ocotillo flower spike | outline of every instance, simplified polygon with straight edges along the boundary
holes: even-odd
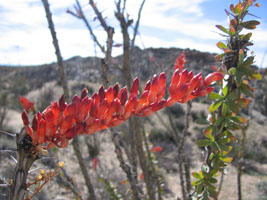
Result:
[[[197,97],[203,96],[211,92],[213,88],[209,87],[212,82],[222,80],[224,76],[219,72],[215,72],[210,74],[203,80],[201,73],[194,76],[192,71],[188,72],[184,67],[186,60],[183,52],[177,59],[174,67],[174,71],[171,82],[168,89],[171,96],[166,100],[164,97],[166,89],[166,76],[163,72],[159,76],[154,75],[152,80],[148,81],[142,93],[139,95],[139,78],[134,79],[129,94],[126,87],[120,89],[118,84],[105,90],[103,86],[99,88],[98,93],[94,93],[91,97],[87,97],[88,91],[85,89],[83,90],[80,97],[78,95],[74,95],[71,102],[67,104],[63,95],[58,102],[54,102],[46,108],[43,113],[38,112],[34,117],[31,126],[26,111],[22,111],[22,119],[27,132],[32,138],[34,146],[41,145],[46,148],[50,148],[54,146],[63,147],[67,146],[70,140],[77,135],[82,134],[90,134],[110,127],[117,126],[124,122],[132,115],[143,117],[148,116],[161,109],[172,105],[177,102],[184,103],[189,101]]]

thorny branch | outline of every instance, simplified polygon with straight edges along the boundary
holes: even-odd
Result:
[[[131,43],[131,48],[133,48],[135,43],[136,36],[138,32],[138,29],[141,17],[142,10],[144,6],[145,2],[145,0],[143,0],[143,1],[140,6],[138,13],[137,21],[136,21],[134,29],[133,37]]]
[[[133,192],[134,198],[136,200],[141,200],[141,194],[143,194],[143,193],[136,180],[137,179],[133,177],[138,175],[135,174],[135,176],[133,173],[130,165],[125,163],[125,162],[122,155],[122,151],[120,147],[119,141],[119,137],[118,133],[113,133],[113,141],[115,148],[115,152],[120,163],[120,165],[122,169],[125,173],[130,184]]]

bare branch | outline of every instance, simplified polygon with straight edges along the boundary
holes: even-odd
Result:
[[[0,184],[0,188],[3,188],[7,187],[8,189],[9,185],[7,184]]]
[[[138,32],[138,29],[141,17],[141,13],[145,2],[145,0],[143,0],[143,1],[140,6],[138,13],[138,17],[135,25],[134,30],[133,38],[131,42],[131,48],[133,48],[135,43],[136,36]]]
[[[57,38],[55,28],[52,19],[52,15],[50,11],[48,0],[42,0],[46,15],[47,20],[49,25],[49,27],[53,41],[54,47],[56,52],[55,52],[57,57],[57,61],[61,83],[64,93],[65,98],[68,99],[69,97],[69,93],[66,78],[64,70],[63,61],[60,50],[59,45]]]
[[[108,31],[109,27],[103,17],[102,14],[98,9],[94,1],[93,0],[89,0],[89,3],[93,9],[97,17],[100,22],[102,27],[103,27],[106,32]]]
[[[16,153],[16,150],[12,150],[4,149],[0,149],[0,154],[1,152],[6,153],[4,152],[9,153]]]
[[[92,0],[90,0],[89,3],[94,11],[96,15],[98,20],[99,20],[101,25],[106,32],[107,34],[107,42],[106,46],[107,50],[104,52],[102,53],[105,53],[105,59],[102,59],[101,62],[102,74],[103,80],[105,85],[109,84],[108,83],[107,73],[109,64],[110,64],[112,51],[113,42],[114,28],[110,26],[108,26],[102,14],[98,9],[94,1]]]
[[[79,147],[78,137],[74,137],[73,140],[72,144],[74,152],[78,160],[79,165],[81,169],[81,171],[85,180],[86,185],[89,193],[90,195],[90,199],[92,200],[96,200],[96,196],[95,193],[90,177],[86,168],[86,165],[82,156],[82,154]]]
[[[157,116],[161,123],[168,131],[169,132],[173,134],[175,134],[172,129],[168,126],[159,114],[158,112],[155,112],[156,117]]]
[[[101,45],[93,31],[93,30],[85,16],[82,9],[80,4],[78,0],[75,0],[79,11],[80,11],[81,18],[84,22],[89,31],[91,36],[93,40],[104,54],[105,54],[105,50],[104,46]]]
[[[12,137],[16,137],[16,134],[15,133],[11,133],[1,130],[0,131],[1,134],[5,134]]]
[[[41,167],[37,168],[31,170],[30,169],[28,173],[31,173],[35,171],[41,169],[39,168]]]
[[[113,141],[115,148],[115,152],[120,163],[120,165],[124,172],[126,173],[127,177],[128,180],[131,186],[134,197],[135,200],[141,200],[140,193],[142,193],[141,188],[138,187],[136,180],[136,179],[133,177],[137,175],[132,173],[132,169],[130,165],[125,163],[125,162],[122,155],[118,137],[119,137],[118,133],[113,133]]]
[[[19,162],[12,156],[10,154],[9,156],[15,163],[16,164]]]
[[[67,14],[68,13],[74,16],[75,17],[76,17],[80,19],[82,18],[70,10],[67,10]]]

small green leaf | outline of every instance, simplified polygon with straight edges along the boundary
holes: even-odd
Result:
[[[215,59],[217,60],[215,61],[221,61],[226,54],[227,53],[224,53],[216,55]]]
[[[258,73],[254,71],[247,68],[242,67],[244,68],[242,68],[238,67],[239,72],[240,71],[248,77],[253,77],[253,74]]]
[[[228,72],[230,75],[235,75],[236,71],[236,68],[233,67],[229,69]]]
[[[214,112],[219,108],[223,101],[222,100],[221,98],[220,100],[218,100],[212,104],[211,105],[209,108],[210,113],[211,112]]]
[[[203,177],[204,176],[200,176],[200,174],[196,172],[194,172],[192,173],[193,177],[194,177],[198,179],[202,179]]]
[[[224,103],[222,107],[222,114],[225,118],[229,112],[229,111],[228,107],[226,103]]]
[[[199,180],[194,181],[190,184],[193,186],[195,186],[203,182],[203,179],[201,179]]]
[[[204,134],[206,138],[211,139],[209,140],[214,141],[214,138],[212,134],[213,130],[213,126],[211,126],[207,127],[204,131]]]
[[[242,77],[242,74],[237,68],[236,72],[235,81],[236,79],[236,84],[239,85],[240,85]]]
[[[226,103],[229,109],[235,113],[238,113],[239,111],[239,106],[232,101],[231,100],[227,100],[229,101],[226,101]]]
[[[229,95],[228,93],[227,98],[233,101],[237,99],[238,97],[237,93],[236,95],[236,90],[232,91]]]
[[[209,92],[208,98],[212,100],[220,99],[224,97],[223,96],[217,93],[213,92],[211,92],[210,94]]]
[[[230,138],[221,138],[223,139],[219,139],[218,142],[218,143],[222,144],[226,144],[232,141],[231,140]]]
[[[241,92],[246,95],[250,97],[254,98],[254,96],[252,92],[246,87],[242,85],[239,87]]]
[[[226,96],[228,92],[228,86],[226,85],[223,89],[222,91],[224,96]]]
[[[250,33],[247,34],[240,38],[243,39],[249,41],[252,35],[251,31]]]
[[[235,8],[233,4],[230,4],[230,9],[234,14],[235,12]]]
[[[214,184],[215,183],[217,183],[217,179],[216,179],[212,177],[210,178],[208,178],[207,181]]]
[[[209,192],[211,191],[209,190],[215,191],[216,189],[217,188],[208,182],[206,180],[204,183],[207,188],[208,188]]]
[[[255,20],[251,20],[249,21],[248,21],[241,23],[241,27],[242,26],[247,29],[255,29],[258,24],[259,26],[260,22]]]
[[[220,25],[216,25],[216,27],[222,31],[227,34],[229,34],[228,30],[224,27]]]
[[[219,42],[216,44],[218,48],[223,49],[228,49],[228,48],[223,42]]]
[[[203,196],[205,200],[209,200],[208,193],[208,191],[206,190],[204,190]]]
[[[231,163],[233,159],[232,157],[219,157],[220,160],[226,163]]]
[[[242,124],[246,122],[246,119],[243,117],[237,116],[234,116],[230,117],[230,119],[237,123],[241,123]]]
[[[208,123],[210,122],[205,119],[198,119],[194,121],[198,124],[205,125],[210,124]]]
[[[198,194],[201,194],[203,189],[203,183],[201,183],[197,185],[197,190],[196,190]]]
[[[240,3],[238,3],[235,8],[235,14],[240,14],[242,11],[242,4]]]
[[[255,73],[251,76],[254,76],[252,77],[258,80],[261,80],[262,78],[261,74],[260,74],[257,72]]]
[[[245,57],[244,52],[241,48],[239,51],[239,57],[238,66],[240,66],[243,62]]]
[[[198,140],[197,143],[198,146],[201,147],[207,146],[211,144],[211,141],[207,139],[200,139],[202,140]]]
[[[249,57],[238,67],[243,68],[247,68],[251,66],[252,63],[253,65],[254,60],[254,56],[251,56]]]

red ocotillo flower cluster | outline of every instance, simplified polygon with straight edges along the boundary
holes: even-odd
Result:
[[[26,98],[22,96],[19,96],[19,101],[21,105],[22,105],[25,110],[30,111],[34,111],[34,103],[30,101]]]
[[[129,94],[126,87],[120,89],[118,84],[105,90],[103,86],[100,87],[98,92],[89,97],[87,95],[87,90],[84,89],[80,97],[75,95],[69,104],[66,103],[63,95],[58,102],[54,102],[46,108],[43,113],[38,112],[33,118],[31,127],[30,125],[26,111],[23,111],[22,118],[27,132],[31,137],[34,145],[39,145],[48,144],[44,147],[49,148],[54,146],[65,147],[72,138],[79,134],[90,134],[111,127],[117,126],[124,122],[132,115],[143,117],[148,116],[161,109],[172,105],[177,102],[184,103],[196,97],[201,97],[211,92],[213,88],[208,86],[214,81],[222,80],[224,75],[219,72],[215,72],[209,75],[203,80],[201,73],[194,76],[193,72],[183,68],[185,63],[185,55],[181,54],[178,58],[175,64],[175,70],[173,74],[169,88],[169,99],[164,99],[166,88],[166,77],[164,72],[158,76],[154,75],[152,80],[148,81],[142,93],[138,96],[139,86],[139,78],[134,78]]]

